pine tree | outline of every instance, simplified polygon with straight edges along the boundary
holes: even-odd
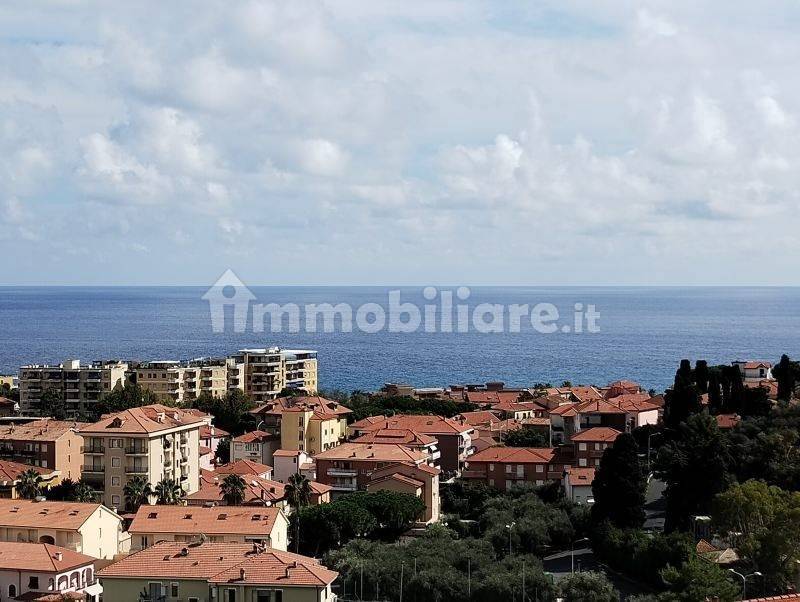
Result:
[[[645,499],[646,479],[639,460],[639,449],[632,434],[624,433],[617,437],[613,445],[604,452],[592,486],[594,501],[592,512],[593,521],[598,523],[606,519],[619,528],[637,528],[642,526],[645,518],[644,507]]]

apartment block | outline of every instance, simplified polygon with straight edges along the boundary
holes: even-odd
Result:
[[[511,489],[515,484],[522,483],[542,485],[550,481],[561,481],[565,468],[572,465],[572,458],[564,456],[560,449],[544,448],[490,447],[469,457],[466,468],[462,474],[463,478],[483,481],[490,486],[502,489]]]
[[[426,464],[428,454],[401,445],[391,444],[364,444],[348,442],[318,454],[314,458],[316,463],[317,481],[332,487],[334,494],[362,490],[366,490],[373,472],[390,464],[405,463],[417,466]]]
[[[22,424],[9,424],[0,426],[0,459],[6,460],[59,471],[58,479],[68,478],[76,482],[81,476],[83,460],[83,438],[77,431],[84,424],[46,419],[42,419]]]
[[[290,350],[274,347],[258,349],[243,349],[227,359],[229,389],[237,388],[243,391],[255,401],[261,403],[277,398],[281,391],[286,388],[300,389],[310,393],[316,392],[318,385],[317,352],[312,350]]]
[[[199,467],[200,427],[208,423],[208,416],[194,411],[187,411],[158,404],[153,404],[105,416],[98,422],[81,427],[80,431],[84,438],[84,463],[82,478],[101,492],[104,503],[109,507],[120,508],[124,502],[123,488],[129,479],[135,476],[143,476],[154,486],[163,479],[176,479],[187,494],[197,491],[199,487]]]
[[[53,389],[63,396],[68,415],[73,416],[83,409],[89,408],[105,394],[116,388],[124,385],[129,364],[118,361],[104,361],[82,366],[79,360],[68,360],[59,365],[29,365],[21,367],[19,373],[20,407],[23,414],[41,415],[41,397],[46,390]]]
[[[154,361],[138,364],[132,372],[137,383],[155,393],[159,402],[169,402],[181,404],[188,403],[196,399],[204,392],[215,397],[222,397],[227,391],[228,387],[227,378],[227,362],[223,359],[207,359],[203,358],[187,362],[171,361]]]

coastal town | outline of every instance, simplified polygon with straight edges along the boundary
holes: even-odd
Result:
[[[392,382],[372,392],[320,391],[316,351],[273,348],[239,350],[228,357],[175,361],[67,360],[57,365],[27,364],[0,382],[0,599],[171,602],[258,602],[358,600],[654,600],[800,600],[800,561],[798,443],[800,411],[795,395],[800,368],[785,355],[778,363],[746,360],[719,366],[681,361],[672,387],[660,393],[624,378],[600,384],[540,383],[512,388],[501,382],[420,387]]]

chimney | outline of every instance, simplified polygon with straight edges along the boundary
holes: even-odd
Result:
[[[244,568],[240,568],[240,580],[244,581],[246,577],[246,573]]]
[[[61,561],[63,560],[63,553],[61,552],[56,552],[55,555],[55,559],[60,562]]]

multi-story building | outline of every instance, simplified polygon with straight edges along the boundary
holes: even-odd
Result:
[[[187,362],[171,361],[154,361],[142,363],[136,366],[133,372],[136,381],[139,385],[152,391],[157,397],[159,402],[169,402],[181,404],[191,402],[204,392],[215,397],[222,397],[228,391],[227,376],[227,364],[225,359],[210,359],[202,358]]]
[[[94,558],[59,546],[43,543],[0,542],[0,600],[41,600],[46,599],[57,600],[84,600],[88,602],[95,602],[99,599],[102,589],[94,574]]]
[[[250,543],[254,542],[282,550],[287,550],[288,519],[279,508],[240,506],[212,507],[157,505],[143,505],[138,510],[129,528],[132,539],[132,550],[143,549],[161,540],[181,542],[185,544],[202,540],[201,534],[211,542]]]
[[[347,417],[352,411],[338,402],[317,396],[279,397],[251,411],[258,422],[258,427],[263,431],[280,436],[280,449],[306,451],[312,455],[339,445],[347,436]]]
[[[28,365],[20,368],[19,377],[21,411],[26,414],[41,415],[41,397],[45,391],[53,389],[64,398],[67,414],[73,416],[95,404],[101,397],[117,387],[124,386],[128,364],[120,361],[111,361],[95,362],[89,365],[82,365],[79,360],[68,360],[59,365]]]
[[[230,461],[234,462],[242,460],[247,460],[264,464],[271,465],[274,452],[278,450],[280,445],[280,435],[260,430],[245,433],[232,439],[230,449]]]
[[[396,463],[374,470],[371,474],[367,487],[367,491],[379,491],[384,490],[411,494],[421,499],[425,504],[425,510],[418,522],[422,524],[428,524],[438,521],[440,516],[441,504],[439,493],[439,469],[425,464],[414,465],[409,463]]]
[[[574,445],[574,454],[576,463],[578,467],[598,467],[605,449],[612,445],[621,432],[615,429],[607,427],[595,427],[582,430],[572,436],[571,441]]]
[[[314,559],[252,544],[232,543],[212,543],[192,544],[164,541],[129,556],[100,570],[98,574],[102,583],[106,600],[155,602],[184,600],[190,602],[333,602],[337,599],[331,587],[338,574],[328,569]]]
[[[373,444],[374,445],[389,444],[402,445],[411,449],[423,452],[427,454],[427,463],[433,466],[438,466],[441,457],[441,453],[438,449],[438,442],[435,437],[421,433],[417,433],[409,429],[380,429],[368,432],[352,440],[353,443]]]
[[[9,424],[0,426],[0,459],[7,460],[59,471],[58,479],[68,478],[76,482],[81,476],[83,457],[83,437],[76,432],[79,427],[85,425],[72,422],[43,419],[21,424]]]
[[[300,389],[309,393],[316,393],[318,385],[317,352],[312,350],[288,350],[274,347],[258,349],[245,349],[228,358],[227,363],[228,385],[229,389],[240,389],[258,403],[262,403],[277,398],[282,390],[288,388]]]
[[[466,468],[462,474],[462,478],[479,480],[499,489],[509,489],[519,483],[527,483],[542,485],[550,481],[560,481],[566,468],[572,464],[571,458],[565,458],[557,448],[534,448],[490,447],[469,457]]]
[[[207,423],[207,418],[195,412],[155,404],[131,409],[102,417],[98,422],[81,427],[80,431],[84,438],[84,463],[82,478],[102,492],[102,499],[109,507],[120,508],[124,500],[123,489],[128,480],[134,476],[143,476],[154,486],[163,479],[173,479],[179,482],[187,494],[197,491],[199,484],[199,431],[201,426]]]
[[[99,503],[89,503],[0,499],[0,542],[23,542],[52,544],[99,559],[112,559],[116,554],[128,552],[130,545],[130,536],[123,530],[122,517]]]

